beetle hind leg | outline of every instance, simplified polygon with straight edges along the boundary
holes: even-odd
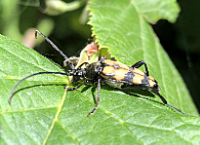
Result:
[[[143,64],[145,67],[146,75],[149,76],[149,73],[148,68],[146,63],[142,60],[143,61],[140,61],[131,66],[131,67],[136,68],[138,68],[142,66]]]
[[[159,93],[155,91],[151,91],[154,93],[159,96],[162,101],[163,101],[164,105],[167,105],[173,108],[179,112],[185,115],[185,113],[181,111],[181,110],[174,106],[168,103],[167,102],[165,98]]]
[[[179,109],[172,105],[168,103],[167,104],[167,105],[175,109],[181,113],[185,115],[187,115]]]
[[[164,104],[164,105],[167,104],[168,104],[165,98],[157,91],[152,91],[153,93],[160,97],[160,98]]]

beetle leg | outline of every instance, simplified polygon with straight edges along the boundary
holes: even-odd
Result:
[[[74,64],[78,64],[80,58],[78,57],[73,56],[68,59]],[[63,62],[63,66],[66,67],[68,63],[67,60],[64,60]]]
[[[83,85],[87,83],[85,82],[84,82],[80,84],[76,87],[72,88],[67,88],[67,86],[64,88],[67,89],[67,91],[74,91],[81,87]]]
[[[90,63],[86,62],[84,62],[76,69],[80,69],[83,65],[88,65]]]
[[[98,107],[98,105],[100,101],[100,96],[99,98],[100,94],[100,90],[101,82],[100,84],[101,80],[102,79],[98,79],[97,90],[97,100],[96,104],[94,108],[87,116],[88,117],[91,115],[89,114],[93,114],[96,110]]]
[[[165,98],[157,91],[152,91],[153,93],[160,97],[160,98],[164,104],[164,105],[167,104],[168,104]]]
[[[167,102],[163,96],[159,93],[156,91],[151,91],[160,97],[164,104],[165,106],[165,104],[169,106],[170,106],[175,109],[181,113],[185,115],[186,114],[179,109],[172,105],[168,103]]]
[[[131,66],[131,67],[136,68],[138,68],[142,66],[143,64],[145,67],[147,77],[148,75],[149,77],[149,73],[147,65],[143,60],[141,61],[140,61]]]
[[[169,106],[170,106],[178,111],[183,114],[186,115],[186,114],[179,109],[172,105],[168,103],[166,104]]]
[[[102,62],[107,59],[106,58],[105,56],[102,56],[100,60],[100,62]]]

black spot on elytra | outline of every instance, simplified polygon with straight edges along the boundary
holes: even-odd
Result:
[[[120,69],[121,67],[117,65],[114,65],[114,69]]]
[[[142,79],[142,84],[146,85],[144,86],[149,86],[149,80],[148,75],[147,77],[146,74],[144,79]]]
[[[135,76],[133,72],[129,72],[125,74],[125,76],[124,81],[128,82],[132,82],[133,78],[134,76],[135,78]]]

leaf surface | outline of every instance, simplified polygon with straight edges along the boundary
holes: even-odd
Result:
[[[177,4],[173,1],[153,1],[155,7],[152,7],[142,1],[130,1],[124,0],[106,1],[92,0],[90,5],[91,15],[92,15],[90,23],[93,27],[93,34],[97,35],[97,40],[101,46],[106,46],[117,60],[128,65],[131,65],[140,60],[145,60],[149,68],[150,74],[157,79],[162,90],[162,94],[170,103],[183,110],[188,115],[183,115],[169,107],[160,104],[161,100],[157,96],[153,97],[152,94],[142,92],[138,93],[133,91],[131,95],[126,92],[105,86],[100,90],[100,97],[101,101],[97,110],[94,115],[86,117],[89,112],[94,108],[94,97],[96,97],[96,92],[95,85],[91,87],[85,85],[75,92],[66,92],[63,86],[68,84],[68,80],[65,76],[55,75],[41,75],[33,77],[23,82],[16,90],[10,107],[8,103],[8,98],[13,87],[20,79],[33,73],[44,71],[53,71],[64,72],[61,68],[35,52],[4,36],[0,36],[0,64],[3,64],[0,70],[0,131],[2,144],[105,144],[189,144],[200,144],[200,118],[193,115],[197,115],[196,109],[180,76],[167,55],[163,50],[159,43],[157,38],[146,20],[153,23],[162,18],[166,18],[170,21],[174,21],[179,10]],[[163,12],[166,8],[169,14],[158,13],[161,4]],[[150,12],[147,11],[151,8]]]

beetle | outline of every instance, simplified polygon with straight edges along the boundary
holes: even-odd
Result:
[[[57,74],[61,75],[72,76],[79,79],[84,79],[83,83],[80,83],[77,87],[71,88],[67,88],[67,91],[72,91],[76,90],[83,85],[92,83],[93,84],[97,83],[97,99],[96,104],[92,111],[87,115],[88,117],[96,111],[98,107],[100,100],[100,92],[101,84],[106,84],[114,88],[122,89],[129,88],[138,88],[145,89],[149,90],[160,97],[160,98],[164,104],[164,105],[168,105],[180,112],[180,113],[185,114],[184,112],[172,105],[167,102],[166,99],[158,92],[161,90],[157,82],[153,77],[149,75],[149,73],[147,65],[144,61],[140,61],[136,63],[131,66],[128,66],[119,62],[111,60],[106,59],[105,57],[101,57],[100,61],[94,62],[89,64],[88,62],[83,62],[76,70],[73,64],[68,58],[53,42],[40,32],[41,31],[36,30],[35,36],[37,39],[37,33],[44,37],[48,43],[64,57],[65,61],[69,64],[71,68],[71,72],[67,73],[57,72],[40,72],[32,74],[20,80],[14,87],[11,92],[10,99],[9,97],[9,102],[11,105],[11,100],[13,96],[13,94],[17,86],[23,81],[27,79],[36,75],[45,74]],[[145,68],[145,72],[142,71],[138,69],[138,68],[142,66],[143,64]]]

